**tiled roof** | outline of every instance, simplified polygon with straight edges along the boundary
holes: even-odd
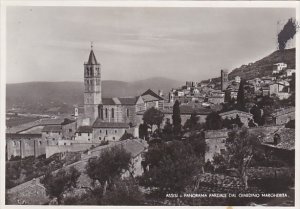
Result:
[[[105,105],[115,105],[115,103],[113,99],[111,98],[102,98],[102,104]]]
[[[89,59],[87,63],[87,64],[91,65],[95,65],[99,63],[97,61],[94,53],[92,49],[89,56]]]
[[[230,111],[224,112],[219,114],[220,116],[224,116],[234,114],[245,114],[251,117],[254,116],[250,113],[238,110],[232,110]]]
[[[62,121],[61,125],[66,125],[72,123],[76,122],[74,121],[76,120],[70,120],[72,119],[65,118],[63,122]]]
[[[43,136],[40,134],[20,134],[10,133],[6,133],[6,138],[7,140],[12,139],[25,139],[23,138],[28,139],[36,138],[40,138]]]
[[[152,101],[161,100],[165,100],[153,91],[150,89],[149,89],[141,95],[145,102],[146,101]],[[149,97],[150,94],[151,97]],[[148,95],[148,98],[147,96]]]
[[[95,128],[129,128],[129,125],[126,123],[120,123],[108,122],[104,122],[100,120],[102,119],[97,119],[94,123],[92,127]]]
[[[194,107],[189,105],[181,105],[180,108],[180,114],[185,115],[189,115],[193,113],[196,113],[198,115],[207,115],[211,113],[212,111],[212,110],[205,108]],[[173,113],[173,109],[165,109],[167,110],[163,110],[163,113],[167,114],[171,114]]]
[[[90,126],[80,126],[77,130],[76,132],[79,133],[91,133],[92,131],[92,127]]]
[[[263,138],[262,139],[262,144],[266,146],[275,148],[279,149],[290,150],[294,150],[295,148],[295,129],[286,128],[282,128],[272,134],[269,135]],[[277,134],[280,136],[280,142],[276,145],[272,142],[274,142],[274,135]]]
[[[46,125],[42,130],[42,132],[61,132],[62,130],[62,129],[61,125]]]
[[[273,117],[278,117],[278,116],[290,113],[295,112],[295,107],[289,107],[287,108],[275,110],[272,114]]]
[[[116,97],[112,98],[102,98],[102,104],[105,105],[135,105],[137,103],[138,99],[138,97]]]
[[[126,105],[135,105],[137,103],[138,97],[120,97],[118,98],[121,103],[121,104]]]

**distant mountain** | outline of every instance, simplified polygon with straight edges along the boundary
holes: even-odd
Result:
[[[54,113],[58,112],[63,113],[69,113],[73,111],[72,105],[77,105],[81,106],[83,102],[83,93],[84,87],[82,82],[31,82],[27,83],[6,84],[6,99],[7,109],[11,109],[13,107],[20,107],[24,112],[37,113]],[[102,81],[102,97],[114,97],[135,96],[139,95],[150,88],[156,92],[160,89],[164,92],[168,92],[172,88],[180,86],[182,82],[159,77],[132,82],[128,82],[109,80]]]
[[[291,48],[293,49],[286,49],[282,51],[278,50],[267,56],[253,63],[254,64],[243,65],[240,67],[233,70],[229,73],[229,77],[230,79],[235,77],[236,76],[240,76],[241,78],[252,79],[256,77],[270,76],[272,73],[273,64],[277,63],[282,62],[286,63],[288,66],[288,68],[295,69],[295,48]]]
[[[295,69],[295,63],[296,59],[295,54],[295,48],[290,48],[292,49],[286,49],[282,51],[278,50],[263,58],[253,63],[250,63],[246,65],[243,65],[239,67],[232,70],[229,74],[229,79],[233,79],[235,76],[239,76],[244,79],[248,79],[247,80],[255,78],[255,77],[260,78],[264,76],[271,76],[272,74],[272,69],[274,64],[276,63],[283,62],[287,64],[288,68]],[[216,77],[218,78],[212,78],[212,82],[216,82],[220,81],[220,77]]]

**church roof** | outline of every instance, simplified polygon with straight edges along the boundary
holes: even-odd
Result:
[[[46,125],[42,130],[42,132],[61,132],[62,130],[62,129],[61,125]]]
[[[76,132],[79,133],[92,133],[92,127],[90,126],[80,126],[77,130]]]
[[[152,101],[163,100],[165,100],[153,91],[154,90],[149,89],[141,95],[143,99],[143,100],[147,102],[148,101]]]
[[[102,104],[105,105],[135,105],[137,102],[139,98],[140,97],[116,97],[112,98],[102,98]]]
[[[94,65],[99,64],[97,61],[94,53],[93,50],[91,50],[87,64],[90,65]]]
[[[94,122],[93,127],[94,128],[129,128],[129,125],[127,123],[115,122],[104,122],[100,119],[99,118]]]

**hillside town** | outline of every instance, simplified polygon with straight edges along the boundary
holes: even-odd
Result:
[[[7,114],[7,121],[14,120],[19,121],[16,125],[7,127],[6,136],[6,204],[63,204],[158,205],[239,205],[266,204],[275,201],[279,195],[282,199],[282,205],[294,205],[295,127],[295,70],[284,62],[272,63],[272,75],[250,79],[239,76],[232,77],[227,69],[220,70],[220,78],[216,79],[188,81],[182,86],[167,92],[146,89],[141,95],[131,95],[124,97],[102,98],[101,71],[103,71],[91,45],[90,55],[84,65],[84,103],[82,112],[75,106],[73,115],[61,115],[53,116],[41,115],[28,120],[32,115]],[[226,194],[224,198],[216,198],[212,195]],[[200,194],[206,198],[190,198]],[[228,194],[236,195],[229,198]]]

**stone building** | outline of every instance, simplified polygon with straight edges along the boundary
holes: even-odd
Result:
[[[181,124],[184,125],[189,118],[190,120],[191,115],[194,114],[199,118],[198,123],[205,123],[207,115],[211,113],[213,111],[207,108],[195,107],[191,105],[181,105],[180,108]],[[170,120],[171,125],[173,122],[172,117],[173,113],[173,109],[165,109],[164,111],[163,109],[164,117],[164,118],[162,126],[164,126],[164,125],[167,120]]]
[[[295,107],[289,107],[285,108],[276,110],[271,114],[274,124],[279,125],[285,124],[291,120],[295,120]]]
[[[94,138],[93,135],[93,130],[91,126],[80,126],[76,131],[75,135],[75,139],[76,141],[80,141],[85,142],[90,141]]]
[[[145,109],[150,109],[148,108],[154,107],[161,110],[164,108],[164,98],[163,98],[150,89],[146,90],[141,96],[145,104]]]
[[[253,115],[250,113],[242,111],[236,110],[232,110],[230,111],[224,112],[219,114],[222,118],[223,119],[227,118],[230,119],[235,119],[237,115],[238,117],[239,115],[239,117],[241,121],[244,125],[244,126],[248,127],[248,124],[249,120],[253,119]]]
[[[109,141],[113,141],[120,140],[120,139],[124,134],[129,133],[133,135],[137,136],[137,132],[135,131],[136,127],[129,127],[131,126],[127,123],[121,122],[112,122],[114,123],[107,122],[103,122],[99,119],[97,119],[93,125],[92,127],[93,131],[93,135],[94,139],[96,139],[100,141],[102,140]]]
[[[205,131],[205,139],[206,145],[205,158],[205,162],[209,161],[213,161],[213,157],[218,154],[224,154],[224,153],[226,150],[226,145],[225,147],[227,136],[228,138],[228,131],[226,130],[208,130],[210,131]]]
[[[45,154],[45,147],[49,142],[45,140],[42,140],[42,135],[40,134],[6,134],[6,159],[8,160],[12,158],[13,157],[18,157],[25,158],[23,157],[33,156],[37,157],[41,155]]]
[[[74,120],[66,119],[60,124],[58,125],[46,125],[42,130],[42,139],[45,140],[49,140],[47,139],[54,140],[71,140],[74,135],[76,128],[77,125],[75,121]]]
[[[126,97],[104,98],[102,99],[102,103],[99,107],[99,119],[104,122],[115,123],[126,123],[131,125],[129,126],[134,126],[136,123],[136,112],[140,111],[145,110],[145,104],[141,96],[137,96],[139,97]]]

